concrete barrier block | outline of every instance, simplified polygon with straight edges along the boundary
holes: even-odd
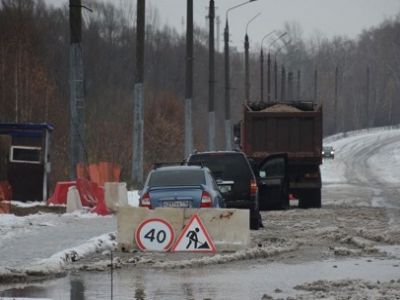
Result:
[[[108,209],[114,212],[118,211],[118,208],[121,207],[126,206],[128,203],[126,183],[124,182],[107,182],[104,184],[105,192],[105,202]]]
[[[136,228],[146,219],[155,218],[159,218],[168,222],[173,228],[175,237],[181,231],[184,218],[184,212],[182,209],[166,208],[160,208],[152,210],[141,207],[132,207],[127,205],[118,209],[117,220],[118,235],[117,240],[119,249],[123,251],[128,251],[132,249],[137,249],[137,247],[134,236]]]
[[[164,208],[150,209],[139,207],[124,206],[119,208],[117,216],[118,230],[118,238],[117,236],[118,248],[121,251],[127,251],[138,248],[136,244],[134,234],[137,227],[144,221],[151,218],[159,218],[168,222],[172,227],[174,231],[175,241],[193,214],[197,213],[206,228],[218,251],[234,251],[246,248],[250,245],[249,210],[229,209],[186,209]]]
[[[69,213],[74,212],[72,211],[80,210],[83,208],[82,205],[78,190],[76,187],[77,186],[72,186],[68,188],[67,197],[67,203],[66,212]]]
[[[241,209],[185,209],[185,218],[186,222],[193,214],[197,213],[212,239],[218,251],[234,251],[246,248],[250,245],[249,213],[249,210]]]

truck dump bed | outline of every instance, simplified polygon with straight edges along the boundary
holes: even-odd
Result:
[[[290,161],[307,161],[320,164],[322,160],[322,110],[320,105],[316,105],[311,102],[284,102],[259,105],[246,105],[244,108],[244,118],[242,126],[242,140],[241,140],[243,151],[248,155],[254,157],[264,157],[271,154],[278,153],[287,153]]]

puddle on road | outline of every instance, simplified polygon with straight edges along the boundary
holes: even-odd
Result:
[[[386,281],[399,279],[400,273],[400,258],[383,260],[368,258],[317,262],[302,264],[264,263],[260,261],[244,264],[243,262],[235,264],[210,266],[206,268],[166,270],[142,269],[116,270],[113,274],[113,285],[111,290],[111,272],[72,274],[64,278],[50,281],[40,284],[33,284],[28,286],[10,289],[0,292],[0,297],[36,297],[59,299],[89,300],[94,299],[134,299],[138,300],[153,299],[261,299],[264,294],[280,297],[292,296],[301,292],[293,290],[294,286],[303,283],[324,280],[359,279],[374,281]],[[282,291],[277,294],[276,289]]]

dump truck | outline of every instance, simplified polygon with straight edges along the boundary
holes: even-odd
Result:
[[[320,166],[322,162],[322,106],[309,101],[293,101],[289,102],[257,103],[244,105],[243,116],[239,130],[236,129],[235,140],[239,142],[241,149],[252,161],[258,177],[260,209],[289,208],[289,195],[298,199],[300,208],[321,208],[321,179]]]

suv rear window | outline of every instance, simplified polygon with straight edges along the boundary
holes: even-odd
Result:
[[[198,185],[205,184],[205,178],[203,170],[185,170],[179,169],[181,170],[164,170],[154,171],[151,176],[148,185],[151,187],[163,186],[167,186]]]
[[[189,164],[198,163],[202,163],[206,165],[211,171],[215,179],[231,180],[235,181],[246,180],[251,180],[253,176],[252,175],[250,167],[245,157],[238,153],[214,153],[212,154],[198,154],[192,155],[189,159]]]

